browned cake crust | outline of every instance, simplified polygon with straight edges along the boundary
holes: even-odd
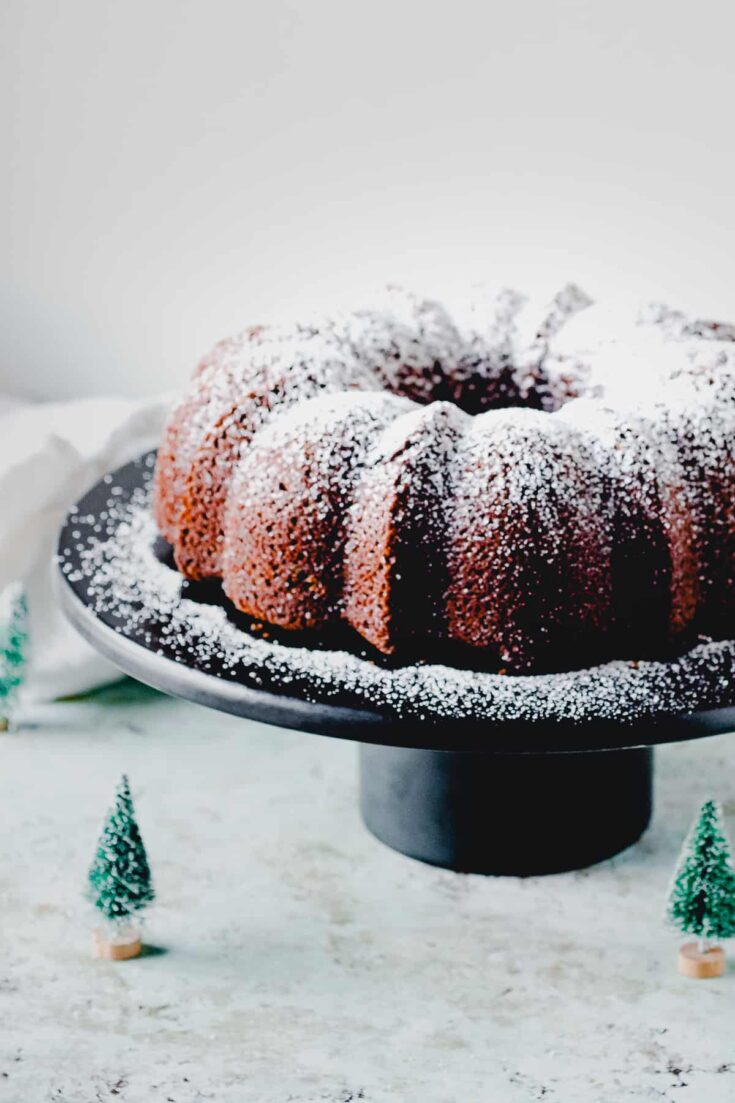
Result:
[[[488,666],[517,672],[564,668],[612,657],[654,655],[703,635],[730,636],[735,622],[735,347],[731,327],[694,321],[659,307],[612,327],[606,314],[575,289],[566,288],[534,317],[519,294],[506,292],[453,314],[442,306],[396,294],[386,308],[292,329],[251,330],[220,344],[200,365],[187,395],[172,414],[159,453],[155,479],[155,512],[160,531],[173,544],[177,566],[189,578],[220,577],[233,604],[256,619],[299,631],[343,619],[379,652],[435,657],[456,647],[471,648]]]

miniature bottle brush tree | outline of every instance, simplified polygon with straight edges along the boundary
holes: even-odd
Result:
[[[24,672],[27,656],[28,632],[28,608],[25,594],[20,586],[13,585],[7,594],[7,612],[0,629],[0,731],[7,730],[12,720],[14,708],[20,688],[24,679]]]
[[[140,954],[141,946],[137,916],[154,898],[154,889],[146,851],[135,817],[133,804],[127,777],[123,776],[116,790],[114,805],[109,812],[100,837],[96,854],[88,875],[88,898],[104,920],[104,926],[95,932],[95,952],[97,956],[121,960]]]
[[[707,799],[702,806],[684,846],[670,892],[667,913],[669,921],[683,933],[696,936],[697,941],[683,944],[679,952],[678,970],[686,976],[700,978],[721,975],[725,969],[724,950],[716,942],[735,936],[735,872],[720,809],[715,801]]]

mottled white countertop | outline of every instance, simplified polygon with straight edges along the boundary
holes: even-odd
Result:
[[[29,728],[0,739],[0,1101],[12,1103],[192,1103],[209,1099],[221,1103],[404,1103],[620,1103],[621,1099],[730,1103],[735,1097],[735,967],[722,979],[692,983],[675,973],[676,938],[660,925],[665,893],[680,843],[700,799],[711,793],[722,799],[735,835],[735,739],[727,736],[658,750],[655,821],[641,843],[616,859],[580,873],[524,880],[456,875],[412,862],[372,840],[360,823],[356,802],[354,745],[238,721],[125,683],[85,700],[28,712]],[[101,821],[121,771],[129,773],[161,903],[150,915],[146,938],[158,950],[130,963],[93,961],[81,889]]]

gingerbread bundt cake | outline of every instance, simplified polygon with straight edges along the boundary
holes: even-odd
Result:
[[[699,636],[730,637],[735,627],[735,327],[692,320],[658,306],[629,316],[593,303],[575,287],[566,287],[544,311],[509,291],[452,308],[393,291],[382,307],[291,329],[252,329],[221,343],[199,365],[190,390],[171,415],[158,456],[155,479],[155,517],[182,573],[190,579],[219,578],[235,606],[255,619],[286,629],[321,629],[341,619],[380,652],[421,658],[454,657],[464,647],[485,666],[515,672],[560,669],[613,657],[637,658],[683,647]]]

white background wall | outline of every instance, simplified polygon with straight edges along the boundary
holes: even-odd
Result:
[[[369,0],[245,0],[229,3],[198,0],[4,0],[0,10],[0,120],[4,166],[0,178],[1,257],[0,390],[43,396],[156,391],[184,380],[197,356],[218,337],[254,319],[308,311],[310,304],[355,297],[390,278],[431,284],[497,274],[515,280],[585,275],[594,287],[693,301],[712,313],[735,317],[735,75],[735,7],[729,2],[521,0]]]

